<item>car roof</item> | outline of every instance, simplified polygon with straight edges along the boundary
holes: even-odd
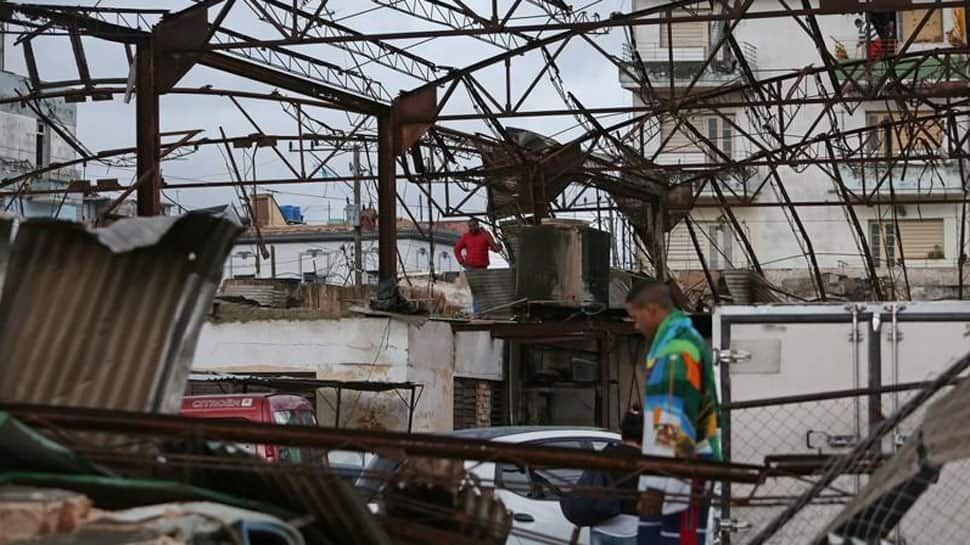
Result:
[[[474,439],[492,441],[506,441],[515,436],[534,435],[536,439],[548,436],[555,437],[580,436],[585,435],[609,437],[618,435],[602,428],[575,426],[497,426],[495,427],[463,429],[448,433],[449,436],[466,439]]]
[[[202,400],[252,399],[255,401],[260,400],[264,400],[269,403],[272,408],[276,410],[292,410],[305,407],[312,407],[312,405],[306,397],[295,394],[268,392],[258,392],[256,393],[232,394],[208,394],[187,396],[183,396],[183,410],[188,409],[192,401]],[[250,407],[212,407],[207,409],[246,409]]]

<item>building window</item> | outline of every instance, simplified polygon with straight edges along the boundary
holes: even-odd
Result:
[[[943,13],[942,9],[935,9],[914,39],[914,43],[942,43],[944,40],[943,25]],[[926,14],[927,10],[916,10],[904,11],[900,14],[902,34],[901,35],[901,41],[905,42],[914,32]]]
[[[895,261],[895,229],[894,224],[890,222],[870,221],[869,228],[870,228],[869,241],[874,267],[878,267],[882,266],[883,259],[890,267]]]
[[[675,48],[697,47],[706,48],[708,44],[708,21],[690,21],[667,24],[659,24],[660,30],[659,48],[667,48],[670,43]],[[665,17],[686,17],[706,13],[699,10],[689,11],[682,9],[665,11]]]
[[[730,225],[712,221],[704,222],[694,221],[693,225],[698,244],[708,267],[713,270],[719,270],[735,267],[734,245],[735,241],[733,230]],[[675,227],[670,233],[666,243],[667,262],[672,269],[701,270],[701,265],[695,248],[686,225],[682,222]]]
[[[663,153],[704,153],[711,162],[723,162],[723,156],[712,148],[711,144],[724,155],[733,159],[733,132],[734,114],[728,113],[723,117],[716,115],[691,116],[678,125],[677,120],[671,119],[663,122],[661,126],[661,143],[666,142],[663,149]],[[710,144],[698,138],[694,130],[709,140]]]
[[[45,149],[46,147],[46,127],[43,121],[37,121],[37,130],[35,138],[35,167],[40,168],[47,165]]]
[[[939,119],[916,121],[903,121],[907,116],[923,117],[927,113],[879,112],[866,112],[866,125],[870,128],[867,140],[867,149],[871,155],[892,157],[899,154],[916,155],[937,150],[942,146],[943,136],[943,126]]]
[[[870,247],[875,266],[881,266],[884,259],[887,266],[893,266],[896,262],[896,255],[899,242],[902,246],[902,258],[908,261],[913,260],[924,260],[945,259],[945,253],[944,222],[942,218],[934,219],[899,219],[895,223],[891,220],[877,221],[870,221]]]
[[[732,230],[726,226],[718,224],[711,224],[707,226],[708,230],[708,240],[709,264],[710,268],[715,269],[733,268],[733,245],[734,239]]]

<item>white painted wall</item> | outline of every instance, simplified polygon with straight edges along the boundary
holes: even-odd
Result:
[[[9,178],[49,164],[70,161],[77,158],[77,152],[49,126],[45,128],[41,162],[37,161],[38,116],[24,104],[0,105],[0,177]],[[65,197],[58,195],[36,195],[20,198],[8,210],[23,217],[54,217],[67,220],[78,220],[80,215],[81,197],[75,194]],[[70,134],[76,134],[76,107],[61,100],[44,100],[37,105],[45,114],[59,121],[61,127]],[[59,188],[66,182],[80,177],[80,170],[77,166],[50,171],[42,179],[33,181],[30,188],[39,190]],[[0,71],[0,96],[13,96],[15,92],[30,93],[26,79],[15,74]],[[6,208],[7,200],[0,197],[0,207]]]
[[[408,330],[409,353],[408,362],[408,373],[410,380],[424,385],[420,402],[415,412],[413,431],[422,432],[449,431],[453,429],[454,401],[453,381],[455,376],[454,353],[454,335],[449,324],[441,322],[427,322],[421,326],[410,326]]]
[[[312,272],[315,268],[319,277],[326,277],[327,284],[344,284],[353,282],[352,266],[354,245],[352,240],[340,241],[298,242],[271,242],[266,245],[275,247],[277,278],[301,278],[300,272]],[[407,273],[427,272],[430,267],[429,261],[432,250],[429,241],[401,238],[398,242],[398,250]],[[256,244],[236,244],[224,267],[224,277],[230,278],[236,275],[255,275],[255,258],[239,256],[240,252],[248,252],[251,257],[257,254]],[[454,272],[460,269],[454,257],[452,245],[436,243],[434,247],[434,264],[436,272]],[[365,271],[378,269],[378,245],[376,240],[365,240],[362,244]],[[259,278],[270,278],[272,273],[271,262],[267,260],[261,260]],[[323,254],[315,258],[306,254],[310,250],[320,250]]]
[[[459,376],[484,380],[503,380],[504,341],[492,338],[489,332],[485,331],[456,332],[454,341],[455,349],[455,372]]]
[[[500,341],[491,342],[487,333],[460,333],[457,340],[448,323],[428,321],[417,325],[387,318],[359,317],[336,320],[272,320],[207,322],[203,327],[193,362],[193,371],[294,373],[313,372],[319,379],[388,382],[412,382],[423,385],[412,423],[414,431],[443,432],[453,428],[453,381],[456,376],[501,380],[503,352]],[[395,392],[363,393],[347,391],[342,393],[340,422],[342,426],[376,428],[401,431],[407,428],[407,408]],[[321,390],[318,396],[318,416],[321,423],[333,424],[336,393],[330,390]],[[405,400],[410,393],[401,390]]]

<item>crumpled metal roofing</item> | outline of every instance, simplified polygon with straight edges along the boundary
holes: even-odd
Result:
[[[159,412],[177,412],[202,323],[209,309],[220,280],[224,261],[242,227],[229,220],[201,212],[178,217],[158,217],[121,220],[106,228],[91,229],[81,224],[46,219],[26,221],[20,225],[10,252],[0,304],[0,390],[0,401],[39,403]]]
[[[0,214],[0,289],[3,286],[7,264],[9,257],[11,241],[15,230],[15,217],[5,214]]]

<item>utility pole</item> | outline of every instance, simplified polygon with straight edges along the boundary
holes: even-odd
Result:
[[[359,146],[354,146],[353,155],[353,174],[354,178],[353,187],[354,196],[353,203],[355,212],[353,216],[354,226],[354,272],[355,286],[359,287],[363,285],[362,278],[362,269],[363,265],[362,254],[362,236],[361,213],[360,149]]]

